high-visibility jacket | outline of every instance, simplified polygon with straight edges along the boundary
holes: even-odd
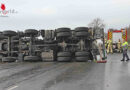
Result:
[[[122,44],[123,50],[127,50],[128,48],[128,42],[125,42]]]

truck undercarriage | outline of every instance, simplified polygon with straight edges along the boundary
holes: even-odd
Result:
[[[59,28],[55,30],[42,30],[28,29],[23,32],[17,32],[9,30],[7,31],[1,32],[0,43],[0,59],[4,62],[12,62],[17,60],[18,61],[49,61],[68,62],[73,61],[82,62],[86,62],[90,60],[92,61],[97,59],[97,55],[99,55],[99,53],[96,41],[98,39],[100,39],[104,41],[104,32],[98,33],[100,32],[97,33],[98,30],[90,29],[91,28],[83,27],[77,27],[79,28],[75,28],[75,30],[71,30],[70,28]],[[104,43],[102,47],[103,52],[105,52]],[[103,58],[107,57],[105,56],[105,54]],[[103,31],[101,30],[99,30],[99,31]]]

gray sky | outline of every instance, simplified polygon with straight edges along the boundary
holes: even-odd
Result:
[[[40,29],[53,29],[61,27],[69,27],[73,29],[76,27],[82,26],[86,26],[94,19],[98,17],[103,19],[106,25],[106,29],[111,28],[116,28],[118,29],[123,28],[129,25],[130,23],[130,0],[0,0],[0,3],[4,3],[6,5],[6,9],[8,10],[10,9],[14,9],[19,12],[16,14],[8,14],[9,17],[0,17],[0,30],[9,30],[7,29],[16,30],[24,30],[29,28]]]

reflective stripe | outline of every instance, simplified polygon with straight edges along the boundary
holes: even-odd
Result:
[[[128,45],[128,42],[125,42],[126,45]]]
[[[123,46],[127,45],[128,47],[128,42],[125,42],[121,45]]]
[[[122,44],[123,50],[124,51],[128,49],[128,42],[125,42]]]

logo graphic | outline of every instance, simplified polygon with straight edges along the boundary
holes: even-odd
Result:
[[[19,12],[15,11],[15,9],[11,9],[7,10],[5,4],[1,3],[0,10],[1,8],[0,13],[0,17],[8,17],[9,14],[15,14]],[[8,14],[8,15],[7,16],[7,14]]]
[[[1,6],[2,14],[5,15],[9,12],[4,9],[6,9],[5,4],[1,4]]]
[[[1,4],[1,9],[4,11],[6,9],[5,4]]]

